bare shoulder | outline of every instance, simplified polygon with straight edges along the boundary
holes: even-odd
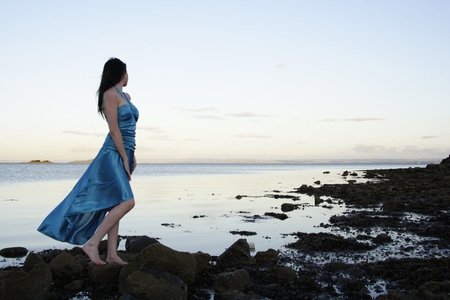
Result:
[[[129,101],[131,101],[131,97],[130,94],[126,93],[124,93],[126,97],[127,97]]]
[[[117,102],[118,100],[117,93],[114,88],[109,88],[111,89],[106,90],[103,95],[103,99],[105,102],[109,102],[109,103],[113,102]]]

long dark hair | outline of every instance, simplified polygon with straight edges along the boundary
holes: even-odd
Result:
[[[119,59],[113,57],[108,60],[105,64],[103,70],[102,76],[99,88],[97,92],[98,96],[98,113],[104,118],[103,105],[103,96],[106,90],[107,90],[121,81],[126,72],[126,64]]]

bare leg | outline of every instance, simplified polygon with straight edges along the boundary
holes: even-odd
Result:
[[[100,259],[98,251],[98,247],[100,243],[103,238],[111,229],[117,225],[116,229],[118,233],[118,223],[123,216],[131,210],[134,206],[135,202],[133,198],[121,203],[113,208],[106,216],[94,234],[88,242],[83,246],[83,250],[88,256],[94,264],[101,265],[106,263]],[[117,233],[116,238],[117,240]]]
[[[114,225],[108,233],[108,247],[106,263],[114,263],[124,265],[128,263],[124,261],[117,255],[117,244],[118,240],[119,224],[121,222],[117,222],[115,226]]]

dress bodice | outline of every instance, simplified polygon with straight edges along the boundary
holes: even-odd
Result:
[[[129,101],[125,94],[116,87],[117,90],[128,103],[118,107],[118,125],[121,132],[124,145],[125,149],[135,150],[135,141],[136,123],[139,117],[139,112],[137,108]],[[111,136],[109,132],[103,146],[107,148],[113,150],[117,150]]]

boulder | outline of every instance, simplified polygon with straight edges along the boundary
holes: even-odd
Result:
[[[24,264],[23,269],[25,272],[30,272],[36,265],[41,263],[45,264],[45,262],[37,255],[33,252],[30,252],[25,260]]]
[[[118,264],[111,264],[99,265],[91,264],[88,268],[89,277],[93,282],[101,284],[117,284],[119,281],[119,276],[123,266]]]
[[[389,243],[393,240],[392,239],[389,235],[385,233],[382,233],[378,235],[372,241],[376,244],[382,244]]]
[[[298,207],[296,205],[289,203],[283,203],[281,206],[281,210],[284,212],[289,212],[294,210]]]
[[[251,282],[249,274],[244,270],[236,270],[238,271],[222,273],[218,274],[214,282],[214,290],[221,293],[229,291],[236,291],[243,292],[250,283]]]
[[[52,274],[48,266],[42,261],[36,261],[36,262],[30,272],[19,270],[0,270],[0,294],[2,300],[12,300],[19,299],[24,300],[31,299],[37,299],[48,291],[52,283]],[[31,264],[27,265],[31,267]]]
[[[6,258],[19,258],[23,257],[27,255],[28,251],[26,248],[22,247],[12,247],[8,248],[4,248],[0,250],[0,256],[2,256]]]
[[[249,244],[248,244],[246,239],[239,239],[219,256],[217,262],[220,266],[225,267],[231,267],[239,265],[245,265],[254,264],[254,259],[251,257]]]
[[[126,251],[129,252],[138,253],[144,249],[148,246],[159,242],[157,239],[146,236],[129,236],[131,237],[127,237],[125,245]]]
[[[85,280],[74,280],[68,284],[64,285],[64,289],[66,290],[77,291],[81,290],[85,282],[83,281]]]
[[[83,272],[83,267],[72,255],[67,252],[63,251],[50,262],[49,266],[52,273],[55,278],[70,278],[81,275]]]
[[[267,251],[261,252],[262,251],[257,252],[254,258],[258,262],[277,262],[278,260],[278,253],[276,250],[272,249],[268,249]]]
[[[129,276],[127,277],[126,284],[126,290],[128,293],[141,300],[150,300],[154,299],[163,300],[169,300],[176,299],[182,300],[187,299],[187,285],[179,278],[167,272],[154,269],[145,269],[145,268],[134,272]]]
[[[199,252],[193,254],[196,260],[196,274],[200,273],[210,261],[211,260],[211,256],[210,254],[199,251]]]
[[[129,276],[133,273],[142,269],[156,269],[167,272],[178,277],[187,284],[191,284],[195,282],[196,268],[196,259],[191,253],[185,252],[180,252],[172,249],[160,243],[156,243],[149,246],[144,249],[130,262],[122,268],[119,278],[120,282],[120,291],[124,291],[128,276]]]
[[[288,267],[282,266],[276,266],[272,268],[276,278],[282,280],[291,280],[296,278],[297,276],[297,272],[294,270]]]

